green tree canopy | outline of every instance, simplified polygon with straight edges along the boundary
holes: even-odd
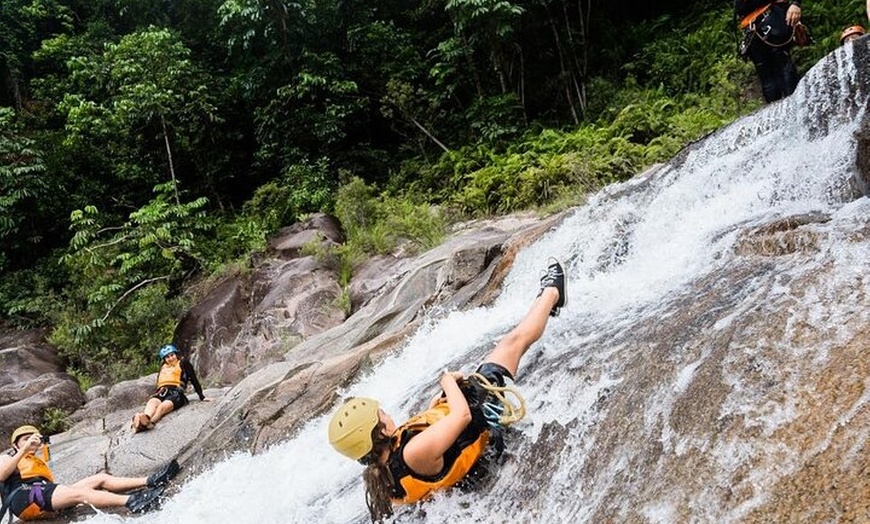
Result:
[[[208,127],[219,120],[208,76],[190,60],[190,52],[175,34],[165,29],[150,28],[123,37],[118,44],[109,44],[102,55],[74,57],[69,64],[74,90],[67,93],[60,107],[66,115],[66,144],[86,154],[99,150],[104,160],[114,166],[116,180],[136,189],[170,179],[176,187],[179,164],[187,167],[189,178],[197,182],[196,173],[190,160],[195,156],[190,148],[205,135]],[[130,201],[138,201],[134,193]],[[175,189],[176,202],[180,203]]]

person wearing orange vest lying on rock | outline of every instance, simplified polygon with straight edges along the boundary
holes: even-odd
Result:
[[[196,393],[201,401],[211,401],[204,394],[193,367],[190,362],[179,356],[177,348],[172,343],[162,347],[158,352],[158,356],[163,362],[157,377],[157,392],[149,398],[143,413],[134,414],[131,426],[134,433],[147,429],[151,429],[163,416],[188,404],[186,393],[187,385],[192,384]]]
[[[455,372],[446,372],[440,377],[439,385],[443,392],[431,401],[428,409],[399,426],[379,406],[378,401],[357,396],[345,402],[332,417],[329,427],[329,442],[336,451],[366,466],[363,476],[366,492],[366,501],[372,521],[377,522],[392,514],[392,505],[414,503],[426,498],[435,491],[448,488],[475,476],[483,462],[481,457],[493,450],[497,455],[503,447],[501,435],[504,425],[520,419],[524,413],[522,397],[504,383],[506,379],[514,380],[521,359],[531,345],[541,337],[550,316],[556,316],[566,303],[564,270],[558,261],[553,260],[541,280],[539,293],[523,320],[500,340],[475,373],[466,378]],[[511,392],[519,401],[519,410],[503,395]]]
[[[49,466],[49,438],[42,436],[36,426],[24,425],[13,431],[11,438],[12,449],[0,456],[0,481],[2,481],[3,503],[0,519],[9,511],[24,521],[52,517],[54,512],[82,504],[87,504],[99,508],[126,506],[132,513],[140,513],[155,507],[168,482],[177,474],[180,468],[175,460],[170,461],[149,477],[117,477],[104,473],[89,476],[70,485],[56,484],[53,474]]]

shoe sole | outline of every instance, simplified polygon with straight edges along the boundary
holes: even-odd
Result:
[[[149,482],[148,486],[152,487],[165,486],[181,471],[181,467],[174,458],[171,462],[166,464],[163,469],[154,481],[153,485]]]
[[[147,490],[147,497],[140,501],[135,501],[138,503],[126,507],[132,514],[139,514],[144,513],[156,508],[160,502],[160,498],[163,494],[166,488],[162,487],[146,488],[143,492]],[[141,492],[136,492],[131,496],[135,496]]]
[[[548,260],[548,267],[554,263],[558,265],[562,271],[562,288],[560,296],[562,300],[562,305],[558,307],[554,307],[551,312],[551,316],[558,316],[561,309],[567,306],[568,302],[567,283],[567,279],[564,267],[560,260],[555,257],[550,256]]]

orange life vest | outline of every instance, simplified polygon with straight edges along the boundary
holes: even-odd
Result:
[[[424,499],[435,491],[451,487],[457,483],[465,477],[483,453],[489,440],[489,431],[484,429],[474,441],[464,447],[445,473],[438,480],[426,480],[415,477],[410,473],[396,480],[404,490],[405,494],[404,498],[392,498],[394,504],[405,504],[414,503]],[[445,399],[439,404],[411,418],[396,430],[391,452],[399,451],[402,444],[405,440],[406,433],[422,431],[449,414],[449,407]]]
[[[53,517],[55,514],[51,512],[47,512],[42,510],[36,503],[32,503],[26,507],[18,516],[21,520],[25,521],[32,520],[39,520]]]
[[[50,482],[54,482],[53,474],[48,465],[45,461],[34,454],[29,454],[22,457],[18,464],[18,468],[21,479],[26,482],[30,479],[42,478]],[[47,453],[44,449],[44,455]]]
[[[176,359],[175,365],[163,364],[159,372],[157,382],[157,387],[180,387],[182,383],[182,372],[181,361],[180,359]]]

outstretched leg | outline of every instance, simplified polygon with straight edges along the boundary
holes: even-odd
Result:
[[[107,491],[85,487],[58,485],[53,492],[51,499],[51,505],[54,510],[58,510],[73,507],[79,504],[89,504],[98,508],[103,508],[119,506],[124,506],[129,499],[129,495],[117,494]]]
[[[99,473],[80,480],[71,485],[71,487],[91,489],[94,490],[106,490],[112,492],[124,492],[139,488],[146,486],[147,478],[143,477],[117,477],[104,473]]]
[[[541,337],[548,321],[549,317],[557,315],[560,308],[566,304],[564,271],[560,263],[554,260],[549,266],[546,274],[541,280],[541,289],[530,310],[517,326],[501,339],[491,353],[485,358],[484,362],[491,362],[501,365],[515,377],[517,372],[520,360],[532,344]]]
[[[53,511],[75,506],[79,504],[89,504],[99,508],[126,506],[132,513],[138,513],[154,507],[165,488],[165,484],[178,472],[179,468],[177,461],[173,460],[149,477],[117,477],[104,473],[96,474],[80,480],[72,485],[57,485],[51,496],[51,504]]]

